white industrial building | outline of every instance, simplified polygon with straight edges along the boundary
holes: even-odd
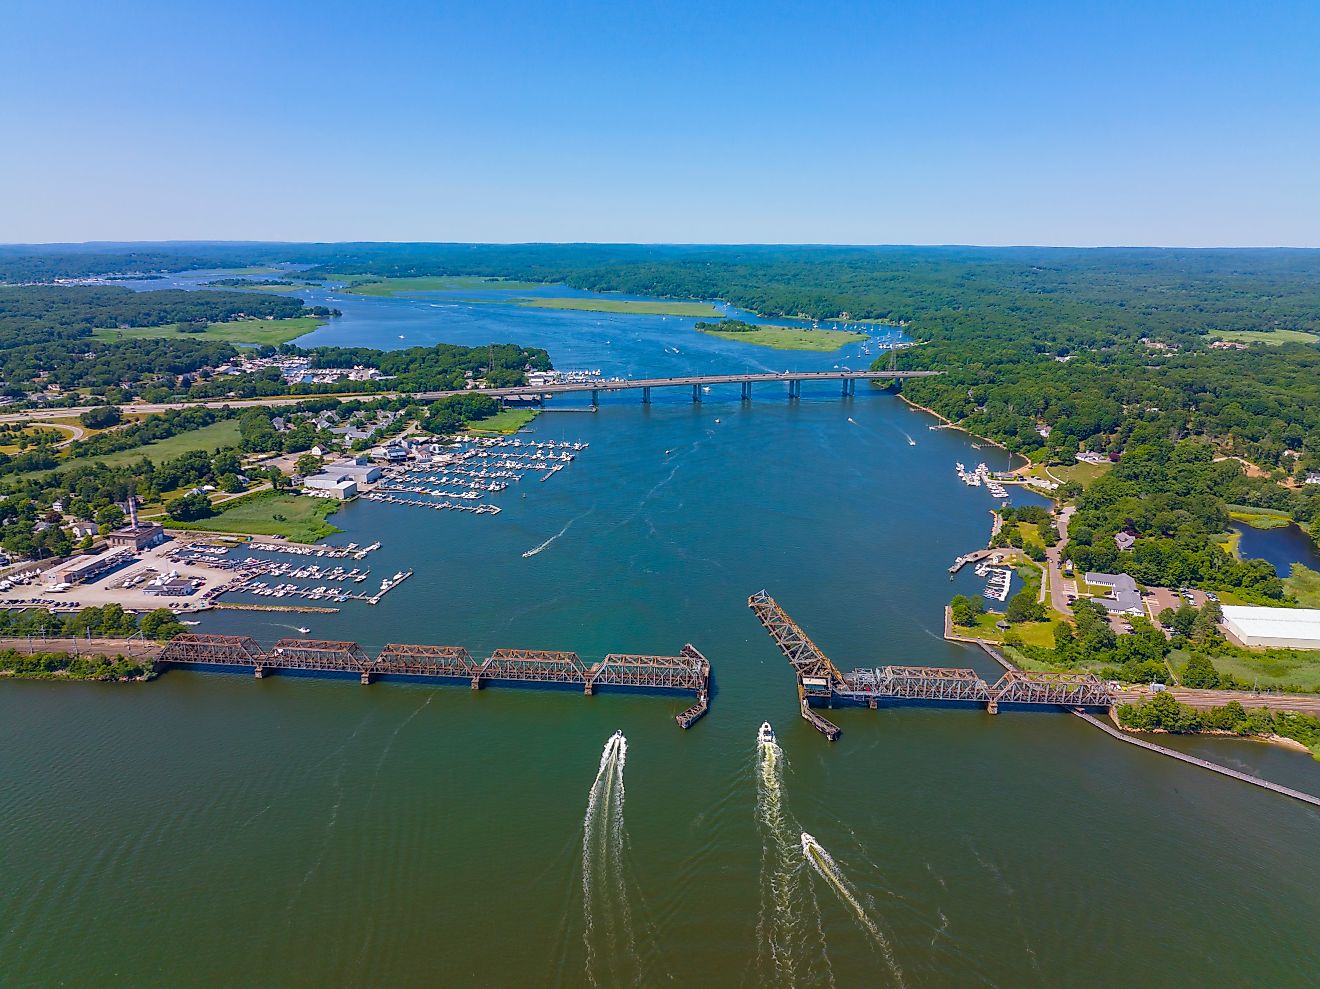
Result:
[[[1241,645],[1312,650],[1320,650],[1320,609],[1297,609],[1276,607],[1236,606],[1224,605],[1222,609],[1224,619],[1221,627],[1230,638]]]

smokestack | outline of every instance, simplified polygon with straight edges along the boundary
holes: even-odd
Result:
[[[135,493],[131,493],[128,497],[127,502],[130,524],[135,531],[139,523],[136,511],[136,497]]]

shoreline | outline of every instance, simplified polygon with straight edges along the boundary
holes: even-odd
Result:
[[[1030,459],[1021,454],[1009,450],[1004,444],[984,436],[975,433],[966,427],[953,422],[934,410],[910,399],[898,391],[895,395],[910,407],[926,413],[940,421],[942,428],[948,428],[963,432],[981,442],[987,443],[1003,451],[1011,457],[1022,459],[1024,463],[1013,468],[1015,471],[1031,464]]]

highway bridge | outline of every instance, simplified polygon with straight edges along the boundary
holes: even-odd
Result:
[[[705,390],[716,386],[739,385],[743,402],[752,399],[752,385],[770,383],[786,385],[788,398],[801,398],[801,387],[804,382],[838,382],[842,396],[854,394],[856,381],[902,379],[935,376],[944,372],[927,370],[839,370],[824,371],[797,371],[692,375],[653,378],[605,379],[481,389],[481,394],[502,399],[542,400],[560,394],[590,393],[593,406],[598,404],[600,394],[640,390],[642,403],[650,404],[652,388],[690,388],[693,402],[701,402]],[[434,391],[418,393],[416,397],[423,400],[432,400],[468,393],[463,391]]]

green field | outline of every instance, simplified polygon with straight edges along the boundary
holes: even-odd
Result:
[[[1320,572],[1308,568],[1300,564],[1293,564],[1290,575],[1284,582],[1286,592],[1294,596],[1302,607],[1320,609]]]
[[[94,331],[94,338],[108,342],[135,339],[154,339],[161,338],[218,340],[236,344],[275,346],[288,342],[311,332],[327,322],[321,318],[306,316],[275,320],[251,319],[209,324],[205,334],[180,334],[176,324],[148,327],[133,327],[126,329],[101,328]]]
[[[523,408],[511,408],[503,410],[495,415],[469,424],[468,430],[475,433],[510,434],[515,433],[536,418],[539,414],[539,410]]]
[[[522,307],[593,312],[646,315],[665,315],[691,317],[722,316],[722,312],[710,303],[654,300],[633,300],[584,297],[586,298],[527,298],[515,300]]]
[[[432,276],[376,279],[359,276],[328,276],[333,281],[343,279],[346,283],[343,290],[352,294],[372,296],[390,296],[419,292],[463,290],[499,290],[524,291],[541,287],[538,283],[505,280],[475,276]]]
[[[1265,653],[1246,656],[1210,656],[1211,662],[1221,674],[1229,673],[1244,684],[1267,688],[1311,692],[1320,690],[1320,651],[1271,650]],[[1168,660],[1180,676],[1190,656],[1185,650],[1175,650],[1169,654]]]
[[[340,531],[325,519],[342,505],[336,500],[265,491],[251,496],[235,500],[217,516],[189,523],[166,522],[168,528],[255,535],[283,536],[295,542],[312,543]]]
[[[144,457],[156,464],[175,458],[190,451],[198,449],[212,451],[225,447],[237,446],[240,439],[237,419],[222,421],[151,443],[95,457],[81,457],[65,460],[57,467],[49,470],[34,472],[30,476],[45,476],[59,471],[68,466],[98,462],[114,466],[136,462]]]
[[[1313,343],[1320,339],[1316,334],[1295,330],[1277,329],[1268,331],[1224,331],[1213,334],[1218,338],[1228,341],[1248,344],[1259,343],[1276,346],[1288,343]]]
[[[781,326],[765,326],[749,332],[727,332],[716,330],[701,330],[697,331],[723,339],[768,347],[780,350],[827,352],[836,350],[846,345],[867,339],[865,334],[833,330],[818,330]]]

